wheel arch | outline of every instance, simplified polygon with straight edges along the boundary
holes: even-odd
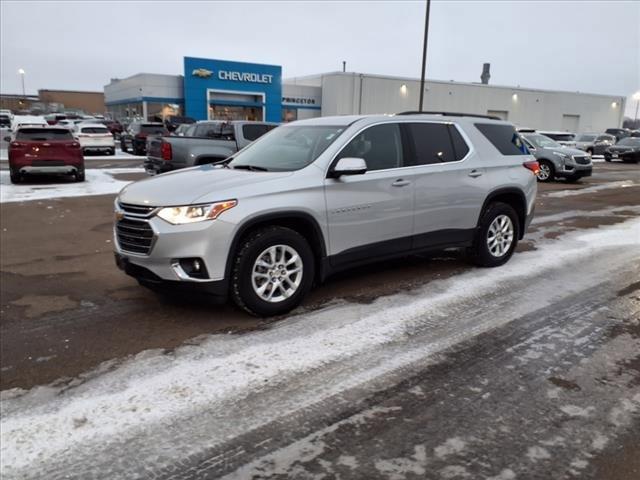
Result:
[[[243,240],[252,232],[260,228],[270,226],[280,226],[292,229],[304,237],[313,251],[316,268],[316,279],[322,279],[322,259],[326,257],[326,246],[324,236],[321,227],[315,218],[311,214],[301,211],[291,210],[289,211],[276,212],[259,215],[248,220],[239,226],[235,234],[231,243],[225,266],[225,278],[230,278],[232,268],[235,255]]]
[[[518,217],[518,222],[519,226],[518,231],[518,239],[522,239],[525,233],[527,209],[527,205],[526,196],[521,189],[514,187],[504,187],[489,193],[484,202],[478,218],[478,227],[483,213],[490,203],[499,202],[508,204],[515,210]]]

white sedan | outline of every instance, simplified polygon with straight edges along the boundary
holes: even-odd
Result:
[[[109,155],[115,155],[115,142],[113,136],[104,125],[96,123],[80,123],[74,126],[74,136],[80,144],[84,153],[97,152],[105,152]]]

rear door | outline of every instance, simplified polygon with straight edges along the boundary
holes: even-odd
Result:
[[[343,148],[334,161],[347,157],[363,158],[367,164],[367,173],[360,175],[346,175],[336,179],[330,178],[325,179],[325,185],[331,261],[334,266],[349,264],[376,256],[380,256],[410,249],[413,218],[413,185],[404,167],[402,137],[399,125],[395,123],[385,123],[368,127],[359,133]]]
[[[414,236],[413,248],[421,248],[466,241],[470,239],[478,220],[479,212],[487,192],[486,183],[483,177],[485,170],[479,163],[470,145],[464,138],[459,128],[454,123],[438,122],[413,122],[402,125],[407,131],[412,152],[408,158],[408,163],[414,166],[415,195]]]

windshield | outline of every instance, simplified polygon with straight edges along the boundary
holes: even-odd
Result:
[[[71,134],[68,130],[59,129],[38,128],[22,128],[16,132],[16,140],[31,141],[53,141],[55,140],[70,141],[74,140]]]
[[[550,138],[540,134],[529,134],[524,137],[530,142],[537,148],[559,148],[562,146]]]
[[[81,129],[82,134],[83,133],[90,134],[109,134],[108,128],[104,127],[105,128],[97,127],[85,127]]]
[[[562,133],[552,133],[554,134],[546,133],[542,133],[542,135],[544,135],[554,140],[559,141],[571,141],[574,139],[574,135],[569,133],[564,134]]]
[[[593,141],[596,139],[597,135],[585,134],[581,135],[580,134],[576,140],[576,141],[581,142],[588,142]]]
[[[248,147],[237,154],[234,159],[229,165],[232,168],[244,168],[251,167],[256,170],[279,171],[292,171],[301,169],[307,166],[317,159],[346,128],[342,126],[297,126],[293,125],[275,129],[257,140]]]
[[[627,146],[632,146],[636,147],[640,146],[640,137],[626,137],[628,138],[621,139],[618,143],[618,145]]]

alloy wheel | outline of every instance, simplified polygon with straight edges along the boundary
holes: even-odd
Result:
[[[257,296],[263,300],[272,303],[284,301],[296,293],[301,283],[303,275],[303,263],[301,257],[295,249],[287,245],[273,245],[264,250],[257,258],[253,266],[251,280],[253,289]]]
[[[513,242],[514,236],[514,226],[510,217],[506,215],[498,215],[492,222],[487,233],[487,246],[492,256],[497,257],[501,257],[508,252]]]

